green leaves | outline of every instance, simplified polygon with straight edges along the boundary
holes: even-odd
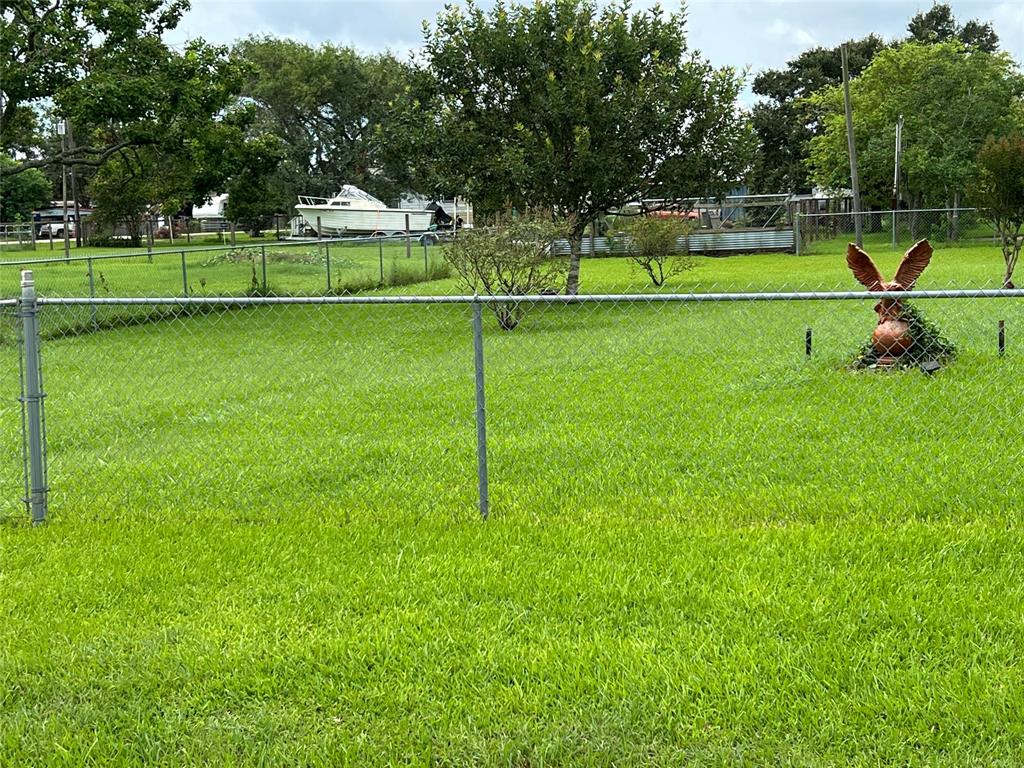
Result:
[[[742,80],[733,70],[716,70],[697,55],[687,52],[681,15],[665,15],[658,9],[632,12],[628,4],[604,9],[583,0],[553,0],[525,5],[500,4],[487,13],[470,3],[465,12],[451,8],[441,13],[424,38],[424,64],[414,75],[413,97],[398,99],[387,139],[404,154],[412,178],[425,189],[466,194],[479,212],[541,206],[574,222],[574,240],[599,215],[643,196],[676,197],[723,194],[745,174],[750,158],[749,129],[735,102]]]
[[[975,157],[985,136],[1007,130],[1012,124],[1024,84],[1016,64],[1006,54],[991,54],[952,42],[933,45],[907,44],[880,52],[861,76],[851,83],[860,170],[866,204],[888,205],[892,182],[895,123],[902,114],[904,121],[903,187],[915,206],[945,206],[956,202],[975,172]],[[840,90],[834,87],[817,93],[807,102],[824,125],[824,133],[811,141],[810,170],[815,182],[830,189],[848,186],[849,173]]]
[[[275,174],[274,207],[290,209],[297,194],[333,194],[342,184],[353,183],[384,199],[394,198],[408,186],[392,172],[392,163],[384,145],[383,121],[401,99],[416,101],[405,66],[390,55],[364,56],[352,49],[326,44],[316,48],[294,41],[269,38],[250,38],[235,46],[234,59],[248,69],[242,94],[256,106],[258,125],[280,138],[285,150],[283,162]]]
[[[972,202],[981,207],[998,229],[1006,268],[1003,283],[1007,287],[1012,287],[1013,274],[1022,246],[1020,234],[1024,224],[1024,134],[1014,133],[1000,138],[989,137],[979,151],[977,158],[977,173],[971,184],[970,193]]]

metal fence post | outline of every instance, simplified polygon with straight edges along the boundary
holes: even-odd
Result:
[[[405,213],[405,231],[406,253],[407,258],[411,258],[411,246],[410,223],[410,215]]]
[[[43,414],[43,398],[38,327],[38,305],[32,270],[22,271],[20,313],[22,321],[22,350],[23,392],[22,396],[27,464],[26,473],[28,496],[25,501],[34,524],[42,523],[46,519],[48,490],[46,476],[44,419]]]
[[[186,253],[183,249],[181,252],[181,270],[182,274],[183,296],[189,296],[189,290],[187,272]]]
[[[96,299],[94,275],[93,261],[90,257],[87,262],[88,268],[89,294],[90,298]],[[94,329],[98,327],[97,316],[97,308],[95,304],[92,304],[90,308],[91,321]]]
[[[330,241],[328,240],[325,244],[326,279],[327,283],[327,291],[329,294],[332,288],[331,270]]]
[[[425,281],[429,281],[429,265],[428,248],[427,239],[425,236],[423,239],[424,271],[424,277]]]
[[[801,213],[797,211],[794,217],[794,231],[795,253],[799,257],[801,254],[801,243],[800,220]]]
[[[380,235],[378,239],[379,251],[380,279],[380,285],[383,286],[385,281],[384,276],[384,265],[383,242],[383,235]]]
[[[486,423],[482,318],[482,304],[474,301],[473,309],[474,360],[475,370],[477,446],[477,464],[479,509],[482,519],[487,520],[489,512]]]

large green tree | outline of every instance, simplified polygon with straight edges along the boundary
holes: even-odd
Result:
[[[132,224],[144,210],[160,209],[169,213],[225,188],[231,180],[260,183],[267,164],[250,160],[265,156],[269,144],[255,123],[257,108],[238,101],[246,75],[245,65],[229,58],[227,49],[192,40],[179,50],[166,45],[162,35],[175,26],[188,6],[187,0],[123,0],[101,3],[90,0],[14,0],[4,5],[2,80],[4,121],[2,153],[17,160],[7,177],[34,169],[69,165],[85,182],[78,189],[94,194],[102,217]],[[53,127],[57,120],[68,122],[74,142],[56,142]]]
[[[236,45],[232,54],[247,70],[243,95],[258,107],[258,126],[281,139],[285,149],[284,159],[274,173],[273,208],[290,211],[298,194],[330,195],[349,182],[387,200],[404,190],[383,161],[378,140],[379,129],[386,115],[388,102],[400,95],[407,81],[408,67],[389,54],[365,56],[352,49],[328,44],[316,47],[290,40],[269,38],[250,38]]]
[[[957,21],[949,3],[935,2],[930,9],[916,14],[907,25],[908,41],[928,44],[955,41],[959,41],[966,46],[993,53],[998,49],[999,39],[991,24],[977,20],[970,20],[962,25]]]
[[[763,98],[752,108],[752,123],[758,138],[759,152],[752,178],[753,189],[758,193],[809,192],[811,184],[806,165],[809,141],[820,131],[820,127],[805,107],[803,100],[821,89],[840,84],[842,76],[840,47],[831,48],[816,47],[805,52],[788,63],[786,69],[765,71],[755,76],[752,91]],[[858,75],[887,44],[879,37],[872,35],[849,44],[849,65],[852,76]]]
[[[162,40],[162,35],[177,24],[188,5],[187,0],[120,0],[114,4],[88,0],[10,0],[2,5],[3,24],[0,28],[0,92],[3,104],[0,119],[0,150],[9,153],[16,151],[30,159],[18,166],[24,168],[55,162],[98,165],[120,147],[144,138],[143,130],[124,135],[125,124],[156,115],[151,114],[159,86],[168,87],[161,92],[165,101],[174,100],[181,91],[167,75],[174,57]],[[83,141],[62,159],[59,152],[40,158],[41,131],[40,117],[46,109],[77,124],[88,112],[90,128],[98,120],[111,131],[106,135],[79,138],[99,139],[98,143]],[[193,81],[182,86],[197,86]]]
[[[604,213],[637,199],[721,196],[746,172],[751,148],[747,123],[735,104],[742,79],[731,69],[716,69],[686,44],[684,16],[655,9],[633,12],[627,3],[601,9],[586,0],[546,0],[527,5],[497,3],[487,12],[470,1],[464,9],[449,6],[425,32],[425,44],[416,82],[397,107],[397,117],[390,123],[389,148],[413,161],[411,176],[430,189],[465,193],[480,211],[497,211],[509,206],[544,209],[568,220],[572,252],[566,291],[578,290],[581,236],[589,224]]]
[[[913,207],[945,207],[959,205],[969,181],[975,176],[977,153],[987,135],[1004,133],[1013,127],[1024,85],[1019,69],[1009,55],[965,47],[959,41],[928,45],[910,43],[879,53],[851,87],[862,196],[866,205],[887,205],[890,198],[894,148],[894,124],[903,115],[905,151],[901,163],[903,188]],[[850,187],[842,90],[838,86],[817,93],[808,101],[813,113],[822,121],[823,133],[812,139],[809,166],[814,182],[831,190]]]
[[[786,68],[761,72],[754,79],[753,92],[761,97],[752,110],[753,125],[758,137],[759,154],[752,178],[753,189],[759,193],[808,192],[812,184],[807,167],[811,139],[824,130],[813,110],[808,110],[804,100],[815,92],[841,83],[841,65],[840,46],[832,48],[814,47],[788,62]],[[909,23],[905,40],[893,42],[893,47],[909,41],[925,44],[959,41],[968,47],[992,53],[998,49],[998,37],[990,24],[973,19],[960,25],[948,3],[935,3],[931,8],[914,16]],[[849,42],[849,65],[851,76],[855,77],[864,70],[876,55],[891,46],[877,35]]]
[[[24,173],[11,176],[5,174],[17,164],[10,158],[0,155],[0,222],[31,221],[32,211],[47,204],[52,199],[53,183],[38,169],[32,169]]]

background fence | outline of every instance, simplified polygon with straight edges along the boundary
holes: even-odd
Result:
[[[905,249],[918,240],[927,238],[937,247],[969,246],[975,244],[994,244],[998,238],[997,231],[978,209],[970,208],[883,211],[869,211],[858,214],[848,213],[797,214],[794,221],[799,254],[820,253],[825,249],[834,248],[835,241],[841,239],[854,240],[856,218],[861,220],[865,246],[876,248]]]
[[[173,296],[218,295],[235,296],[259,294],[290,295],[345,293],[424,282],[448,275],[438,246],[439,236],[431,234],[402,237],[313,239],[239,243],[233,246],[165,247],[132,250],[100,249],[73,250],[70,256],[37,256],[0,260],[0,297],[17,296],[21,269],[32,268],[40,291],[51,296]]]
[[[49,475],[28,488],[49,484],[52,514],[101,519],[126,514],[181,518],[221,515],[240,521],[276,515],[313,514],[343,521],[353,516],[469,514],[480,507],[480,477],[490,477],[490,507],[494,512],[538,515],[585,514],[587,509],[666,510],[684,506],[742,525],[744,509],[768,507],[782,521],[870,511],[876,517],[941,516],[1017,503],[1024,436],[1018,414],[1021,373],[1017,341],[1024,324],[1023,291],[927,291],[908,295],[957,346],[957,356],[931,377],[917,369],[885,372],[850,368],[874,328],[877,294],[826,292],[543,297],[387,296],[299,298],[41,298],[32,314],[43,327],[63,324],[61,316],[128,306],[161,313],[159,320],[40,340]],[[7,517],[19,517],[27,457],[14,396],[0,410],[4,438],[0,499]],[[20,346],[15,304],[4,300],[3,387],[15,394]],[[500,330],[491,310],[511,302],[523,313],[515,331]],[[23,376],[21,399],[26,416],[36,394]]]

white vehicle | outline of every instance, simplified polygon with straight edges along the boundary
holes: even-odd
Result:
[[[352,185],[345,185],[338,194],[330,198],[299,196],[299,203],[296,207],[308,227],[323,236],[332,237],[369,234],[390,235],[404,233],[407,227],[410,232],[424,232],[430,230],[434,211],[389,208],[381,201]]]
[[[64,234],[64,225],[62,221],[57,222],[47,222],[39,226],[37,237],[45,239],[50,238],[63,238]],[[68,225],[68,236],[74,238],[76,233],[74,220],[69,220]]]

